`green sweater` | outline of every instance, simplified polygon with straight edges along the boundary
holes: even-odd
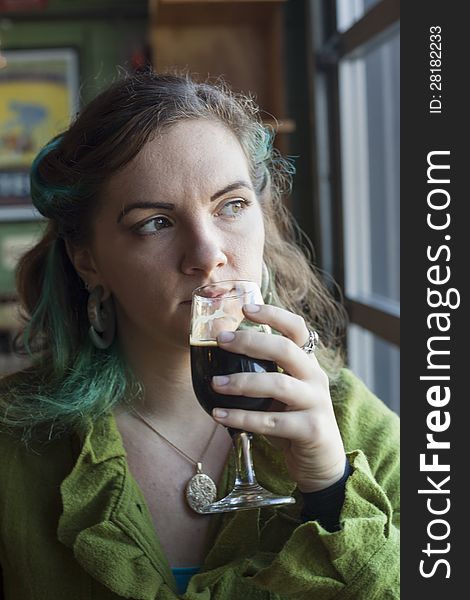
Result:
[[[211,516],[216,540],[199,573],[192,577],[183,598],[187,600],[269,600],[292,599],[383,600],[399,598],[399,419],[349,371],[345,370],[332,388],[335,411],[353,472],[347,481],[345,500],[340,517],[341,530],[330,534],[315,521],[300,523],[301,497],[288,477],[282,455],[265,438],[254,436],[254,461],[259,482],[276,493],[295,493],[298,502],[285,508],[244,511]],[[129,471],[124,448],[114,417],[110,414],[96,422],[81,440],[76,434],[27,449],[9,434],[0,435],[0,557],[5,600],[109,600],[119,598],[146,600],[173,600],[178,597],[173,575],[161,548],[142,492]],[[233,458],[229,458],[221,481],[219,497],[228,493],[234,474]]]

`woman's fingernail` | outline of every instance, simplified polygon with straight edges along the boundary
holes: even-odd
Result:
[[[235,337],[235,333],[228,331],[222,331],[217,337],[217,341],[220,342],[224,343],[233,341]]]
[[[222,386],[228,384],[230,379],[228,376],[222,375],[224,376],[214,376],[212,379],[212,380],[215,385]]]
[[[251,313],[255,313],[260,311],[261,307],[260,305],[254,304],[247,304],[243,307],[246,312]]]
[[[224,409],[219,408],[215,408],[213,411],[213,416],[217,418],[226,418],[228,415],[228,411]]]

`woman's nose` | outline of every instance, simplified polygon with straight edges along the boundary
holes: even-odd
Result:
[[[188,231],[185,237],[185,247],[181,265],[181,270],[186,274],[193,274],[202,270],[208,276],[215,270],[227,264],[227,257],[218,236],[210,228],[199,225],[196,229],[190,232]]]

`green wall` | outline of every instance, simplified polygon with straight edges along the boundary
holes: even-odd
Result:
[[[119,66],[129,67],[132,53],[143,46],[147,40],[148,20],[146,14],[146,2],[142,0],[132,2],[120,0],[82,0],[78,2],[74,0],[49,0],[47,10],[12,13],[0,13],[0,49],[16,49],[74,47],[78,50],[80,69],[80,104],[86,103],[117,76]]]

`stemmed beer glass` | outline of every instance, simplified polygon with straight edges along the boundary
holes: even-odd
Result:
[[[271,361],[258,359],[230,352],[219,347],[215,338],[222,331],[234,331],[244,329],[254,329],[269,334],[270,330],[269,326],[255,323],[244,318],[242,307],[246,304],[263,304],[263,299],[258,285],[254,282],[239,280],[229,280],[203,286],[193,291],[192,302],[190,339],[192,380],[194,391],[201,406],[210,414],[215,407],[263,411],[269,410],[272,402],[272,398],[255,398],[233,395],[220,394],[211,388],[211,378],[216,375],[228,375],[241,372],[256,373],[277,371],[277,365]],[[228,428],[235,450],[236,474],[234,488],[225,498],[207,505],[200,512],[207,514],[254,508],[258,507],[290,504],[296,501],[292,497],[275,495],[259,485],[256,479],[251,453],[251,444],[252,434],[244,431]]]

